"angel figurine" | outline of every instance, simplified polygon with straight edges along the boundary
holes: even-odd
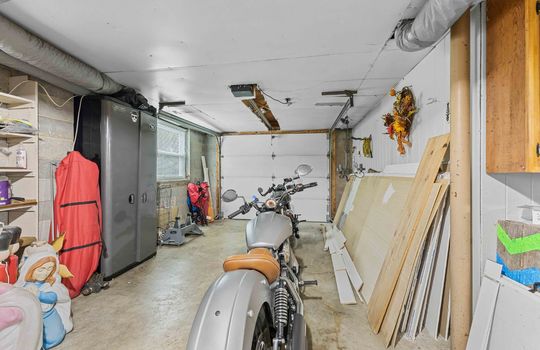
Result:
[[[62,236],[51,245],[44,242],[35,242],[30,246],[25,249],[21,263],[19,277],[15,285],[26,289],[35,295],[41,304],[43,321],[43,349],[49,349],[61,343],[67,333],[71,331],[73,327],[71,316],[71,300],[67,289],[61,282],[62,277],[72,277],[67,268],[59,263],[57,253],[60,249],[63,243],[63,236]]]

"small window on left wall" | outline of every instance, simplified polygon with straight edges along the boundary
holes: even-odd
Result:
[[[186,179],[188,176],[188,170],[186,166],[187,162],[187,150],[188,130],[187,130],[164,121],[158,121],[157,146],[157,176],[158,180],[177,180]]]

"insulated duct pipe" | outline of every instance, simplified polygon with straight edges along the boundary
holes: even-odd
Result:
[[[71,83],[61,78],[39,69],[29,64],[16,59],[0,50],[0,65],[2,65],[30,75],[36,78],[47,82],[72,93],[76,95],[87,95],[91,93],[90,91],[81,87]]]
[[[74,57],[58,49],[49,43],[37,37],[8,19],[4,16],[0,14],[0,50],[6,54],[16,59],[69,82],[75,85],[100,94],[113,94],[118,92],[124,88],[108,76]]]
[[[414,20],[404,20],[399,24],[394,33],[397,46],[402,50],[410,52],[418,51],[435,44],[460,17],[470,6],[478,2],[478,0],[428,0]]]

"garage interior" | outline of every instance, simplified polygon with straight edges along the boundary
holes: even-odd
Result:
[[[0,349],[187,349],[191,350],[424,349],[481,350],[536,349],[540,340],[540,244],[540,4],[537,0],[276,1],[134,1],[0,0]]]

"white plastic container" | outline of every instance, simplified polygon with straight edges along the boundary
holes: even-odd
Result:
[[[16,167],[19,168],[26,169],[27,167],[27,151],[21,148],[16,151]]]

